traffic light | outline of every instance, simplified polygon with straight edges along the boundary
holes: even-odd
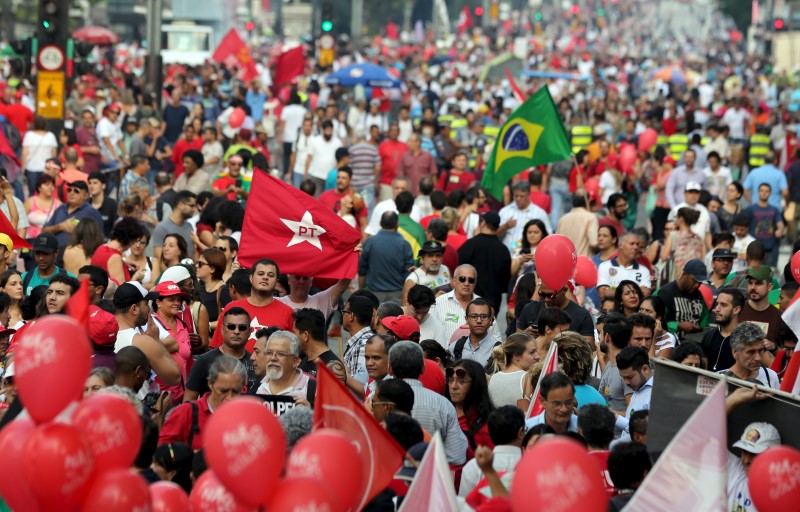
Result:
[[[543,17],[543,15],[541,11],[537,11],[534,15],[534,19],[537,21],[542,21]]]
[[[36,35],[38,40],[38,46],[41,48],[49,44],[57,45],[63,49],[69,36],[68,21],[68,3],[61,0],[39,0],[39,22]]]
[[[331,32],[333,29],[333,4],[329,1],[325,1],[322,3],[321,14],[321,28],[323,32]]]
[[[249,32],[253,32],[255,28],[255,24],[252,20],[248,20],[245,25],[246,30]]]
[[[604,16],[605,12],[603,8],[602,7],[597,9],[597,15],[600,17]]]
[[[68,77],[73,75],[80,76],[91,73],[93,66],[87,59],[93,48],[93,44],[83,41],[77,41],[73,40],[73,67],[72,72],[68,69]]]
[[[483,20],[484,8],[480,6],[478,6],[474,8],[474,14],[476,19],[475,21],[475,25],[479,27],[484,25],[483,24]]]
[[[11,42],[10,46],[17,56],[10,59],[9,63],[14,74],[15,75],[22,78],[29,78],[31,74],[31,67],[33,42],[32,38],[25,38],[27,39],[18,40]]]
[[[570,7],[570,10],[571,14],[576,15],[578,15],[580,11],[580,9],[578,5],[574,4]]]
[[[773,23],[774,30],[777,31],[782,31],[786,29],[786,24],[784,19],[782,18],[776,18]]]

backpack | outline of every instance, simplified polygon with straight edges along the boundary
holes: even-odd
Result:
[[[22,138],[19,132],[16,127],[7,120],[2,120],[4,121],[0,121],[0,126],[9,144],[14,152],[18,155],[20,154],[22,147]]]
[[[458,360],[462,358],[463,350],[469,338],[468,336],[463,336],[456,341],[453,350],[454,360]],[[486,363],[485,362],[484,367],[490,375],[494,371],[492,361],[492,356],[490,356]],[[497,342],[492,346],[495,347],[501,344],[501,342]]]
[[[26,272],[25,276],[22,283],[23,291],[27,290],[28,286],[32,280],[34,270],[38,270],[33,268],[33,270]],[[65,270],[59,267],[55,267],[59,269],[51,278],[57,275],[66,274]]]
[[[187,443],[191,450],[193,441],[195,434],[199,433],[199,408],[195,401],[189,401],[190,405],[192,409],[191,424],[189,435]]]

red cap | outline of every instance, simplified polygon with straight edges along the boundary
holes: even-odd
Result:
[[[399,315],[401,316],[386,317],[381,322],[385,327],[391,331],[401,340],[407,340],[418,341],[420,333],[420,327],[418,322],[414,317],[407,315]]]
[[[675,159],[671,156],[666,156],[663,161],[664,163],[668,163],[672,165],[673,167],[677,165],[677,163]]]
[[[177,284],[171,281],[163,281],[156,286],[153,291],[157,292],[161,298],[167,297],[174,296],[186,297],[187,296],[180,288]]]
[[[119,327],[116,319],[114,315],[92,304],[89,309],[89,336],[92,342],[100,346],[109,346],[115,344]]]

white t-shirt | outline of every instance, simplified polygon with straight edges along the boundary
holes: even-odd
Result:
[[[507,246],[512,254],[516,251],[521,244],[521,240],[525,224],[530,220],[537,219],[541,220],[544,224],[548,233],[553,233],[549,217],[543,209],[534,203],[530,203],[528,207],[524,210],[520,210],[514,201],[509,204],[502,208],[499,213],[501,224],[504,224],[511,219],[515,219],[516,223],[515,227],[508,229],[503,239],[503,243]]]
[[[295,173],[304,174],[305,170],[306,161],[309,153],[310,143],[313,136],[300,133],[293,143],[293,151],[296,153],[294,167],[292,170]]]
[[[619,192],[619,185],[614,175],[611,171],[605,170],[601,175],[599,181],[599,186],[603,193],[601,200],[603,204],[607,204],[609,197],[614,193]]]
[[[745,255],[748,245],[756,240],[755,238],[748,233],[745,237],[741,238],[736,237],[733,246],[731,250],[736,258],[733,263],[732,272],[739,272],[744,270],[749,267],[746,259],[740,259],[738,255]]]
[[[430,288],[435,292],[440,291],[449,291],[449,287],[451,280],[449,269],[444,265],[440,265],[438,272],[434,275],[428,274],[422,267],[415,269],[406,279],[406,281],[412,280],[415,284],[420,284]]]
[[[293,143],[296,139],[303,122],[303,119],[306,113],[306,109],[300,105],[288,105],[282,109],[280,120],[284,123],[282,138],[284,143]]]
[[[425,319],[420,325],[420,341],[428,339],[432,339],[436,341],[446,350],[448,349],[449,341],[445,327],[443,323],[432,315],[428,314]]]
[[[728,505],[726,510],[738,512],[757,512],[750,496],[747,476],[739,458],[732,453],[728,452],[727,466],[728,478],[727,488],[728,492]]]
[[[322,180],[326,180],[329,171],[335,168],[337,164],[335,154],[337,149],[342,147],[341,140],[333,135],[328,142],[320,135],[312,138],[309,145],[309,151],[312,156],[311,163],[309,169],[309,175]]]
[[[651,288],[651,275],[650,270],[634,261],[631,266],[626,267],[622,267],[615,257],[600,264],[598,268],[598,276],[597,287],[608,286],[612,291],[616,289],[620,282],[624,280],[628,280],[636,282],[641,288]]]
[[[117,160],[118,158],[116,151],[118,147],[118,143],[122,138],[122,133],[121,129],[104,116],[97,124],[96,129],[96,135],[100,142],[101,153],[103,157],[109,160]],[[111,144],[114,149],[114,155],[109,151],[103,139],[107,137],[109,139]]]
[[[25,170],[37,172],[43,172],[45,166],[46,160],[53,157],[53,151],[57,148],[58,144],[53,133],[48,131],[43,136],[31,130],[25,133],[22,144],[24,148],[28,148],[27,160],[23,164]]]
[[[720,198],[724,198],[727,186],[732,183],[733,179],[729,168],[721,165],[716,173],[712,172],[711,168],[707,167],[703,170],[706,180],[707,189],[710,194],[719,196]]]
[[[303,308],[309,308],[316,309],[322,312],[326,319],[332,312],[335,305],[332,301],[332,287],[313,295],[309,295],[305,303],[297,303],[292,301],[289,295],[277,298],[277,300],[287,305],[295,310]]]
[[[744,109],[729,108],[723,116],[722,120],[729,127],[730,139],[744,139],[744,122],[750,119],[750,114]]]
[[[214,164],[210,165],[204,165],[203,169],[210,177],[212,181],[221,169],[222,159],[224,152],[222,145],[219,141],[214,141],[211,143],[204,143],[201,150],[205,162],[208,162],[212,157],[218,157],[221,159]]]

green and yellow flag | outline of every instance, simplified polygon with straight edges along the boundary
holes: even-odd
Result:
[[[568,136],[558,115],[557,109],[546,86],[543,86],[514,111],[499,132],[491,155],[487,162],[480,185],[496,198],[502,200],[504,186],[513,176],[528,168],[570,158],[572,153]]]

